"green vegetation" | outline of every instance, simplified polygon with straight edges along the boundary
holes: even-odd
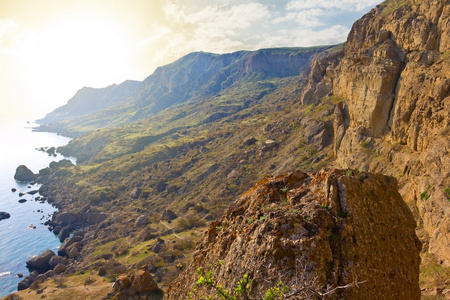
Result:
[[[284,294],[288,293],[290,289],[289,288],[289,287],[282,283],[284,282],[280,281],[279,281],[276,287],[269,288],[265,294],[263,298],[263,300],[280,300],[284,299]]]
[[[445,189],[444,187],[444,191],[447,196],[447,198],[450,202],[450,187],[446,187]]]
[[[425,201],[429,199],[430,195],[428,193],[431,188],[431,185],[428,185],[425,191],[420,194],[420,198],[421,200],[425,200]]]

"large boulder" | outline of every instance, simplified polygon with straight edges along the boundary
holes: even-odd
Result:
[[[162,222],[163,221],[166,221],[170,223],[170,222],[178,217],[174,212],[169,209],[166,209],[163,213],[161,217]]]
[[[10,214],[6,212],[0,211],[0,220],[1,220],[5,219],[10,218]]]
[[[51,267],[49,264],[50,259],[54,256],[57,255],[51,250],[48,249],[38,256],[33,257],[29,260],[26,263],[27,267],[31,269],[39,271],[41,273],[45,272],[51,269]]]
[[[74,246],[80,247],[80,246],[79,242],[82,241],[83,237],[79,235],[74,235],[74,236],[67,238],[58,249],[58,255],[63,256],[68,256],[71,250]]]
[[[37,175],[32,172],[29,168],[24,165],[21,165],[16,168],[15,176],[14,174],[14,179],[15,179],[20,182],[28,182],[36,180],[37,176]]]
[[[233,294],[238,280],[253,279],[247,297],[261,300],[270,289],[281,288],[279,281],[286,287],[295,299],[313,299],[324,293],[337,299],[420,299],[419,272],[421,244],[415,233],[416,226],[412,213],[399,195],[396,178],[352,170],[344,171],[336,170],[307,174],[299,171],[275,177],[267,176],[232,204],[224,216],[217,222],[212,222],[197,246],[192,261],[175,281],[171,283],[165,298],[170,299],[187,299],[189,291],[195,291],[193,296],[214,297],[218,290],[211,287],[206,281],[213,282],[213,286],[219,286]],[[202,275],[204,284],[197,284]]]

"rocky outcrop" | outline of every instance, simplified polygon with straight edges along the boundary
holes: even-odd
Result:
[[[36,180],[37,176],[37,175],[32,172],[29,168],[24,165],[21,165],[16,168],[15,176],[14,174],[14,179],[15,179],[20,182],[28,182]]]
[[[400,192],[409,205],[417,208],[418,214],[419,232],[427,250],[436,255],[444,265],[450,266],[450,231],[444,229],[450,227],[450,220],[446,217],[450,212],[450,203],[444,190],[450,186],[450,160],[448,154],[450,147],[449,133],[450,115],[450,4],[445,0],[409,1],[390,0],[382,3],[354,24],[341,55],[323,54],[312,63],[311,71],[304,86],[301,102],[319,104],[326,94],[340,103],[335,107],[334,124],[334,150],[338,167],[361,169],[386,173],[401,177],[399,181]]]
[[[276,177],[266,177],[230,206],[226,214],[217,222],[213,222],[197,246],[192,261],[175,281],[171,284],[166,299],[186,299],[190,292],[199,297],[217,296],[219,289],[233,294],[237,285],[246,286],[248,299],[260,299],[269,291],[275,292],[276,287],[284,294],[299,299],[308,299],[332,291],[338,299],[385,299],[388,295],[393,299],[420,299],[420,291],[418,283],[421,244],[415,233],[415,222],[411,212],[397,191],[397,181],[391,177],[351,170],[345,171],[321,171],[317,175],[307,174],[299,171]]]
[[[48,249],[38,256],[33,257],[29,260],[26,263],[28,268],[35,270],[37,270],[41,273],[42,273],[51,269],[51,265],[50,267],[49,262],[50,261],[52,257],[56,255],[52,250]]]
[[[0,220],[6,219],[10,218],[10,214],[6,212],[1,211],[0,214]]]
[[[145,270],[138,270],[132,274],[125,275],[125,274],[120,275],[116,280],[113,285],[114,290],[118,293],[113,297],[118,300],[125,299],[129,299],[132,297],[136,297],[133,299],[149,299],[145,297],[160,291],[155,281],[151,275]]]

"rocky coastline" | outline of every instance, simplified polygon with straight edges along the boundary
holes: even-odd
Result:
[[[56,211],[52,216],[52,220],[47,220],[44,224],[57,236],[62,244],[59,248],[57,254],[49,249],[38,255],[33,257],[26,262],[27,268],[32,272],[18,283],[17,289],[20,291],[28,288],[37,289],[38,285],[48,279],[56,275],[69,275],[75,272],[73,265],[75,258],[79,255],[79,251],[81,247],[80,241],[82,240],[83,234],[75,231],[79,228],[73,223],[79,219],[78,216],[60,211]],[[38,174],[34,174],[27,166],[21,165],[17,167],[14,177],[18,182],[34,184],[40,184],[39,190],[32,190],[26,193],[20,193],[19,197],[26,194],[37,195],[33,200],[50,203],[60,210],[64,208],[61,203],[56,203],[49,199],[47,193],[48,189],[46,185],[49,179],[49,175],[62,167],[73,166],[73,163],[69,160],[65,159],[58,162],[52,162],[49,167],[40,170]],[[0,212],[0,220],[10,217],[9,213],[4,212]],[[18,274],[19,277],[23,277],[23,274]],[[10,191],[17,192],[14,188]]]

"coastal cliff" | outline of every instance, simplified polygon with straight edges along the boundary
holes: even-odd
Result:
[[[335,109],[334,120],[334,149],[337,167],[354,168],[387,173],[399,178],[400,191],[406,202],[417,209],[417,219],[420,224],[419,233],[425,243],[425,248],[434,254],[448,266],[450,265],[449,222],[450,204],[446,190],[450,184],[450,162],[448,154],[450,147],[449,133],[450,117],[450,62],[449,58],[450,42],[450,7],[447,1],[386,1],[357,21],[354,25],[338,62],[334,56],[320,57],[314,62],[301,99],[302,103],[319,103],[320,99],[309,96],[331,94],[341,102]],[[320,68],[328,71],[317,72]]]

